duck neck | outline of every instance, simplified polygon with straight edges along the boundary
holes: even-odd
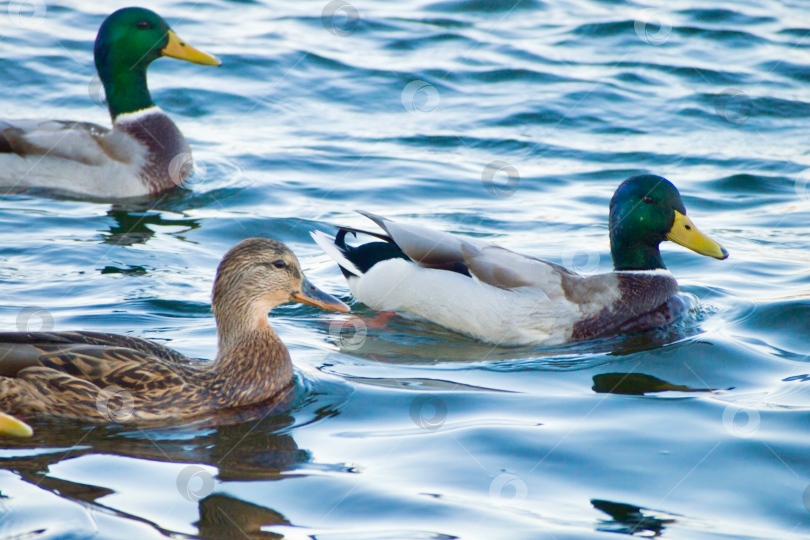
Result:
[[[122,64],[122,60],[108,52],[103,51],[96,55],[96,66],[101,81],[104,87],[109,110],[113,123],[119,115],[146,109],[155,105],[148,90],[146,74],[146,66],[142,61],[133,66]]]
[[[624,241],[620,238],[611,238],[611,254],[615,271],[638,271],[662,269],[666,269],[665,265],[660,253],[658,244],[644,243],[639,243],[637,240],[633,241]]]
[[[217,326],[218,345],[220,354],[241,346],[257,337],[266,337],[272,339],[279,339],[267,320],[267,312],[244,303],[234,302],[223,308],[215,305],[214,310]]]
[[[218,353],[213,368],[220,392],[232,405],[246,405],[259,402],[271,397],[292,380],[293,374],[291,361],[288,351],[267,320],[268,309],[263,306],[252,306],[245,304],[231,304],[225,316],[221,310],[214,309],[217,317]]]

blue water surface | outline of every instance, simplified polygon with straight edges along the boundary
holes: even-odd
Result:
[[[615,538],[615,534],[682,539],[810,537],[810,218],[807,129],[810,106],[810,5],[798,0],[632,2],[620,0],[459,0],[385,1],[158,0],[140,4],[161,13],[181,37],[224,60],[219,69],[161,59],[148,72],[154,100],[175,120],[191,144],[198,167],[188,189],[145,201],[102,201],[35,191],[0,196],[0,320],[5,331],[15,330],[21,309],[42,308],[34,321],[52,318],[54,329],[115,332],[158,340],[192,357],[214,358],[217,338],[209,301],[214,272],[224,252],[244,237],[269,236],[288,243],[313,283],[349,301],[350,292],[336,265],[310,240],[310,230],[332,233],[336,224],[370,227],[353,209],[485,239],[589,273],[611,271],[606,209],[619,182],[640,171],[663,175],[678,185],[694,223],[729,249],[730,259],[718,262],[668,243],[663,258],[696,307],[685,321],[665,331],[552,349],[491,347],[426,323],[396,317],[384,323],[358,303],[353,318],[294,304],[274,309],[270,321],[291,349],[298,384],[287,402],[218,424],[200,423],[144,428],[35,420],[35,439],[3,442],[0,457],[0,538],[316,538],[320,540]],[[93,90],[93,40],[104,17],[127,2],[56,1],[0,4],[1,117],[83,120],[108,125],[109,115]]]

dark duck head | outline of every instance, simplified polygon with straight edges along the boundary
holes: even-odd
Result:
[[[221,65],[220,59],[193,48],[175,34],[164,19],[154,12],[143,8],[131,7],[118,10],[107,17],[100,27],[94,46],[95,63],[100,79],[104,86],[112,121],[121,114],[137,111],[154,106],[147,86],[146,70],[151,62],[163,56],[179,59],[199,64],[217,66]]]
[[[659,243],[667,240],[675,242],[700,254],[723,260],[730,255],[721,245],[699,231],[689,218],[679,192],[671,182],[660,176],[645,174],[629,178],[618,187],[611,200],[609,221],[611,253],[616,271],[640,271],[666,268],[659,250]]]

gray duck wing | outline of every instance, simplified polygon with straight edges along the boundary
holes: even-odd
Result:
[[[402,224],[381,216],[358,210],[360,214],[372,220],[386,232],[397,246],[412,260],[423,267],[458,271],[458,266],[464,263],[464,256],[461,248],[464,243],[479,247],[483,247],[491,244],[472,238],[463,238],[447,233],[416,225]]]
[[[489,245],[479,248],[464,242],[461,247],[465,263],[473,276],[482,282],[503,289],[514,289],[522,287],[529,287],[540,290],[547,296],[552,299],[564,296],[563,277],[573,275],[567,269],[551,262],[519,254],[505,248],[494,245]]]
[[[84,122],[18,120],[12,121],[0,120],[0,153],[13,153],[23,157],[32,155],[58,157],[89,165],[101,165],[110,160],[109,151],[105,152],[104,143],[110,133],[109,129],[98,125]]]

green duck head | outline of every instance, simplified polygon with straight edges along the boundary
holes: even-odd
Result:
[[[664,177],[646,174],[629,178],[618,187],[611,200],[609,222],[611,250],[615,271],[666,269],[659,250],[659,244],[667,240],[675,242],[700,254],[719,259],[726,259],[729,253],[719,244],[699,231],[686,214],[686,210],[677,188]]]
[[[147,9],[131,7],[118,10],[106,18],[99,29],[94,48],[95,64],[105,91],[110,113],[114,121],[118,115],[140,110],[154,106],[146,83],[146,70],[150,63],[163,55],[199,64],[219,66],[221,62],[215,57],[191,47],[177,36],[162,17]]]

